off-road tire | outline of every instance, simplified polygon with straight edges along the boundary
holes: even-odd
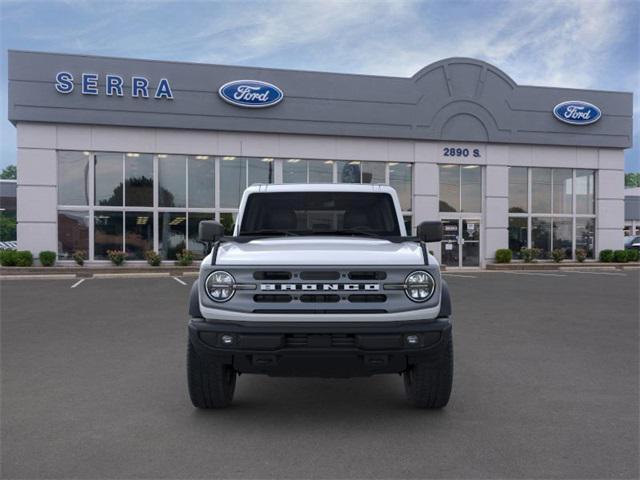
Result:
[[[194,407],[205,409],[218,408],[223,408],[229,406],[232,401],[235,389],[237,375],[231,365],[227,365],[217,361],[209,361],[205,362],[197,353],[193,345],[190,340],[188,344],[187,367],[189,396]]]
[[[450,337],[443,351],[441,358],[433,362],[428,362],[418,363],[411,366],[404,372],[404,382],[407,399],[410,403],[416,407],[433,409],[442,408],[448,404],[452,387],[453,373],[453,347],[452,338]]]

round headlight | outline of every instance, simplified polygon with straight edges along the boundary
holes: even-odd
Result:
[[[229,300],[235,293],[235,280],[232,275],[224,271],[213,271],[207,278],[205,282],[205,290],[208,296],[213,300],[217,302],[224,302]]]
[[[410,299],[416,302],[423,302],[428,300],[433,294],[435,290],[435,281],[431,274],[425,271],[415,271],[408,275],[405,280],[405,293]]]

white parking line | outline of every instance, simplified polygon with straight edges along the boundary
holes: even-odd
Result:
[[[599,275],[622,276],[626,276],[626,274],[622,273],[604,272],[588,271],[584,271],[572,270],[569,272],[574,273],[586,274]]]
[[[71,288],[75,288],[85,281],[87,279],[83,278],[79,280],[70,287]]]
[[[183,285],[187,285],[187,283],[186,283],[177,277],[173,276],[175,277],[172,277],[174,280]]]
[[[526,272],[504,271],[500,272],[502,273],[509,274],[522,275],[543,276],[564,277],[567,275],[565,274],[543,273],[533,272]]]
[[[477,278],[476,276],[468,275],[456,274],[446,273],[442,273],[443,276],[457,277],[466,278]]]

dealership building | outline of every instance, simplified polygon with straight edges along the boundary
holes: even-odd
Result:
[[[536,247],[548,258],[553,249],[564,249],[569,259],[581,247],[593,258],[602,249],[622,249],[624,224],[624,152],[632,143],[632,93],[518,85],[509,75],[491,64],[468,58],[449,58],[426,66],[408,78],[185,63],[19,51],[9,51],[9,120],[17,127],[17,237],[19,249],[58,251],[60,259],[69,259],[75,250],[85,250],[90,261],[105,261],[109,249],[126,250],[130,260],[143,260],[146,250],[156,250],[169,261],[184,247],[202,255],[204,246],[197,241],[198,221],[215,218],[231,229],[243,189],[254,183],[385,183],[397,188],[406,225],[412,230],[423,220],[442,219],[444,242],[429,246],[447,266],[476,267],[492,262],[497,249],[511,248],[516,256],[522,247]]]

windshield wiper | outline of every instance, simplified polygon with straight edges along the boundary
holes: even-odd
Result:
[[[259,229],[259,230],[240,232],[240,236],[255,236],[270,235],[293,236],[299,236],[299,234],[295,232],[286,230],[270,229]]]

